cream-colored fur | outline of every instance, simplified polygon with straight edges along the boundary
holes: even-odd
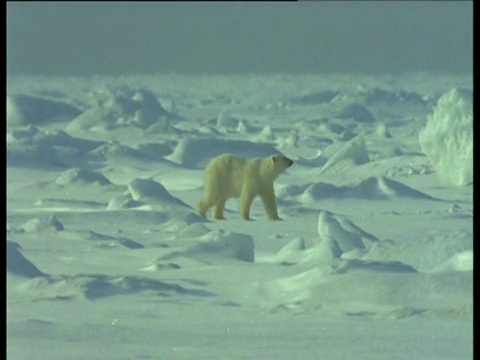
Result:
[[[278,216],[275,198],[273,183],[276,178],[289,167],[293,164],[293,161],[281,155],[270,156],[265,158],[258,158],[248,159],[228,154],[223,154],[211,160],[205,171],[205,189],[203,197],[199,204],[199,211],[201,216],[205,217],[209,208],[214,207],[213,216],[216,219],[224,219],[223,213],[226,201],[230,198],[239,198],[240,214],[243,220],[250,220],[250,207],[256,195],[261,197],[268,216],[271,220],[283,220]]]

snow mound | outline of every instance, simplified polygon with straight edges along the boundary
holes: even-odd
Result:
[[[126,237],[117,237],[103,234],[92,231],[89,231],[87,238],[98,243],[99,247],[106,246],[111,247],[117,245],[117,244],[130,249],[139,249],[145,247],[140,243]]]
[[[59,147],[72,148],[84,151],[90,151],[103,144],[105,142],[83,139],[74,137],[61,130],[44,130],[32,125],[28,125],[25,129],[18,128],[8,131],[7,136],[7,144],[35,145],[45,147]]]
[[[79,185],[84,185],[97,184],[102,186],[113,185],[106,177],[101,174],[94,171],[87,170],[78,168],[74,168],[64,172],[53,181],[58,185],[65,186],[76,184]]]
[[[350,104],[343,108],[337,115],[340,119],[351,119],[357,122],[362,122],[369,123],[377,121],[374,116],[365,106],[355,103],[354,104]]]
[[[91,161],[96,162],[120,163],[123,165],[130,165],[133,167],[142,167],[146,163],[150,163],[154,162],[167,164],[168,162],[159,156],[153,156],[147,153],[116,142],[113,142],[104,144],[89,152],[88,156]]]
[[[237,128],[239,124],[239,119],[233,116],[228,110],[224,109],[223,109],[218,116],[216,120],[216,126],[221,128],[232,129]]]
[[[266,125],[259,134],[258,137],[258,139],[265,141],[275,141],[275,136],[270,126],[268,125]]]
[[[434,109],[432,114],[428,117],[427,125],[419,132],[419,140],[422,150],[427,156],[429,160],[442,182],[449,185],[456,186],[462,186],[473,182],[473,92],[468,90],[454,88],[442,96],[438,101],[437,105]]]
[[[360,183],[353,185],[337,186],[333,184],[320,182],[310,185],[300,194],[297,193],[302,189],[289,189],[294,196],[300,195],[300,200],[310,202],[330,198],[356,198],[374,200],[388,199],[396,197],[403,197],[415,199],[419,199],[438,200],[430,196],[405,185],[400,182],[390,179],[384,176],[370,177],[361,181]],[[286,188],[285,192],[289,190]]]
[[[14,275],[26,278],[33,278],[47,275],[42,272],[31,262],[24,257],[19,250],[22,247],[17,243],[7,240],[7,274]]]
[[[165,158],[174,162],[188,167],[199,168],[204,168],[211,159],[219,155],[226,153],[230,153],[235,155],[249,158],[252,157],[264,157],[281,153],[272,145],[267,143],[258,143],[242,140],[225,140],[212,138],[210,139],[183,139],[177,146],[173,153]]]
[[[247,262],[254,262],[254,245],[253,238],[249,235],[221,230],[215,230],[204,235],[199,238],[199,243],[188,248],[161,256],[158,260],[162,261],[171,259],[175,257],[182,256],[209,263],[213,262],[217,262],[222,259],[235,259]]]
[[[157,126],[161,123],[167,132],[170,119],[175,118],[175,115],[168,113],[161,105],[152,91],[142,88],[135,90],[123,85],[123,87],[94,94],[95,106],[82,114],[76,118],[67,126],[67,130],[73,131],[78,130],[96,130],[105,131],[126,126],[133,126],[146,129],[153,125]]]
[[[284,312],[298,314],[307,314],[319,311],[329,315],[336,313],[345,316],[368,317],[395,320],[422,314],[433,316],[444,316],[443,313],[465,316],[471,314],[472,300],[471,278],[469,274],[455,273],[451,277],[432,276],[432,274],[422,274],[403,264],[395,262],[378,262],[354,260],[341,260],[332,267],[321,266],[290,276],[255,284],[252,291],[257,291],[266,307],[273,312]],[[419,299],[418,288],[422,288],[425,295]]]
[[[64,121],[68,121],[79,115],[81,111],[75,107],[67,103],[61,101],[41,98],[29,95],[14,95],[12,96],[7,96],[7,124],[9,125],[20,126],[30,124],[37,124],[59,122]]]
[[[391,91],[383,89],[377,88],[370,89],[366,89],[360,93],[364,98],[367,104],[371,104],[384,103],[388,105],[398,104],[399,103],[403,104],[407,103],[416,104],[424,104],[424,100],[419,94],[415,92],[411,92],[403,90]]]
[[[88,161],[86,156],[87,152],[100,146],[103,142],[87,140],[73,137],[62,131],[42,130],[34,126],[29,126],[24,129],[15,129],[7,132],[7,161],[9,165],[25,167],[40,168],[43,166],[66,167],[86,165]]]
[[[141,292],[151,293],[157,296],[190,295],[205,296],[214,296],[211,293],[200,290],[184,288],[178,284],[165,282],[146,277],[134,276],[109,276],[101,274],[79,274],[72,276],[62,275],[48,276],[32,279],[25,283],[19,286],[19,290],[30,294],[39,299],[71,300],[77,298],[84,298],[88,300],[95,300],[107,297],[126,295]]]
[[[333,214],[327,211],[321,211],[318,218],[317,229],[319,236],[319,245],[324,246],[323,242],[327,243],[329,249],[334,249],[337,254],[339,249],[342,254],[354,251],[360,253],[369,249],[376,243],[380,242],[380,240],[374,236],[366,232],[349,220],[344,217]]]
[[[135,144],[134,149],[139,151],[149,156],[153,157],[158,158],[169,155],[173,152],[171,148],[168,145],[160,143],[142,143],[138,144]]]
[[[187,205],[177,198],[172,196],[165,188],[163,185],[157,182],[150,179],[138,179],[138,178],[131,181],[128,185],[128,190],[134,200],[141,201],[155,200],[162,201],[172,202],[177,204],[186,206]]]
[[[300,237],[294,239],[278,251],[275,255],[274,260],[279,263],[287,265],[302,262],[305,260],[306,249],[305,240]]]
[[[374,261],[370,260],[348,259],[343,259],[334,269],[334,273],[340,274],[345,273],[352,270],[357,271],[359,270],[383,273],[387,272],[400,273],[415,273],[417,272],[414,268],[410,266],[397,261]]]
[[[107,210],[115,210],[133,208],[147,206],[151,208],[160,205],[160,206],[190,208],[189,206],[179,199],[171,195],[162,184],[150,179],[141,179],[137,178],[128,183],[127,190],[123,195],[112,198],[107,205]]]
[[[63,231],[64,227],[62,223],[56,218],[57,217],[53,215],[45,218],[34,218],[28,221],[24,224],[20,228],[22,232],[31,233],[38,232],[46,230]]]
[[[329,102],[339,94],[339,92],[335,91],[328,90],[324,90],[322,91],[316,92],[301,96],[293,99],[292,101],[294,104],[301,105],[313,105],[317,104],[328,103]]]
[[[393,90],[395,91],[373,87],[375,88],[360,86],[354,90],[340,93],[332,100],[335,101],[353,101],[370,105],[378,105],[382,104],[390,106],[392,105],[401,104],[404,106],[408,104],[413,105],[425,105],[425,100],[418,93],[402,90]]]
[[[319,215],[317,227],[319,237],[311,247],[307,247],[303,238],[295,238],[274,255],[273,261],[285,265],[290,265],[300,263],[310,263],[333,264],[341,259],[359,259],[364,257],[373,246],[383,243],[379,239],[365,231],[349,220],[341,216],[333,214],[327,211],[321,211]]]
[[[456,230],[447,231],[443,230],[441,231],[432,231],[428,233],[419,234],[419,236],[403,242],[400,245],[393,242],[384,242],[374,245],[370,250],[363,258],[363,260],[392,261],[398,261],[411,266],[420,272],[465,271],[470,270],[473,266],[472,260],[473,252],[473,232]]]
[[[353,164],[357,165],[361,165],[369,162],[370,160],[364,138],[366,133],[362,132],[342,146],[327,162],[323,167],[319,174],[321,174],[331,170],[335,167],[349,167]]]
[[[456,271],[473,271],[473,250],[468,250],[456,254],[446,261],[438,265],[429,271],[431,272],[435,272]]]
[[[61,130],[43,130],[34,125],[30,124],[25,127],[17,127],[8,131],[7,134],[7,143],[21,143],[25,145],[37,144],[47,146],[61,146],[78,148],[84,150],[90,150],[104,143],[103,142],[77,138],[72,136]]]

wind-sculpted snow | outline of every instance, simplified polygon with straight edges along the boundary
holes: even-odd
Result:
[[[20,230],[24,232],[31,233],[47,230],[60,231],[64,230],[64,225],[58,220],[56,216],[52,215],[47,217],[38,218],[34,218],[28,221],[20,227]]]
[[[293,198],[297,197],[304,202],[319,201],[332,198],[339,199],[349,199],[353,198],[375,200],[384,200],[396,198],[424,199],[431,200],[437,200],[429,195],[384,176],[378,177],[370,177],[360,181],[357,184],[340,186],[328,183],[320,182],[304,186],[299,188],[297,187],[282,189],[281,193],[288,197]]]
[[[142,179],[136,178],[127,184],[127,189],[124,194],[110,199],[107,209],[112,210],[136,208],[147,206],[151,209],[159,207],[162,208],[165,206],[169,208],[173,207],[178,208],[188,209],[191,207],[169,193],[162,184],[150,179]]]
[[[97,184],[102,186],[113,185],[105,176],[100,173],[93,171],[78,168],[74,168],[64,172],[59,176],[54,181],[56,185],[65,186],[76,184],[86,185],[93,184]]]
[[[104,144],[100,141],[94,141],[75,137],[68,134],[63,131],[55,130],[44,130],[30,125],[25,128],[16,128],[8,131],[7,136],[7,161],[9,165],[32,168],[46,166],[62,167],[79,166],[88,166],[89,159],[86,153]]]
[[[460,186],[465,185],[473,182],[473,93],[468,90],[455,88],[443,95],[438,101],[437,106],[433,109],[433,113],[428,118],[427,126],[419,133],[419,141],[423,152],[426,154],[439,177],[446,185]]]
[[[310,105],[326,103],[327,103],[333,100],[339,93],[338,91],[324,90],[325,91],[321,91],[308,94],[295,98],[292,100],[294,104],[301,105]]]
[[[204,262],[210,262],[214,263],[226,259],[235,259],[247,262],[254,262],[254,243],[252,237],[248,235],[218,230],[206,234],[198,238],[199,243],[185,249],[176,251],[162,256],[158,259],[163,261],[182,256],[187,257]]]
[[[455,181],[469,184],[472,113],[472,77],[439,73],[370,76],[357,74],[253,75],[195,75],[163,74],[78,77],[10,77],[7,83],[7,259],[7,348],[10,359],[94,358],[185,359],[189,358],[344,359],[400,358],[405,359],[471,358],[473,306],[473,186],[450,186],[440,181],[441,171]],[[227,221],[201,218],[197,208],[203,192],[205,165],[223,152],[249,158],[283,154],[295,162],[273,185],[280,221],[270,221],[258,196],[251,205],[252,221],[240,220],[238,199],[226,201]],[[438,99],[425,130],[420,131]],[[444,91],[457,87],[466,90]]]
[[[22,95],[7,96],[7,124],[10,126],[18,126],[31,124],[34,125],[39,125],[45,123],[50,123],[68,121],[74,118],[80,114],[81,110],[67,103],[61,101],[42,98],[34,96],[21,94]]]
[[[176,118],[176,116],[167,112],[161,105],[152,91],[142,88],[137,90],[124,86],[122,87],[95,94],[95,106],[83,113],[73,120],[67,128],[69,131],[82,130],[106,131],[120,127],[132,126],[144,129],[148,128],[153,125],[159,125],[160,122],[166,132],[169,126],[169,119]]]
[[[361,165],[369,162],[370,160],[364,139],[365,135],[364,133],[360,133],[350,141],[346,143],[334,154],[330,158],[327,162],[322,168],[321,173],[329,171],[334,171],[334,167],[350,166],[353,164],[357,165]]]
[[[362,122],[371,123],[376,121],[374,115],[364,106],[360,104],[354,103],[355,104],[350,104],[344,107],[337,115],[340,119],[351,119],[357,122]]]
[[[7,274],[17,275],[26,278],[33,278],[41,276],[45,276],[45,274],[41,271],[31,262],[25,258],[19,250],[21,247],[19,244],[12,241],[7,241]]]
[[[201,289],[189,289],[175,283],[166,282],[139,276],[108,276],[100,274],[79,274],[74,276],[62,275],[51,275],[34,278],[17,286],[18,292],[25,293],[29,293],[32,298],[44,300],[73,300],[86,299],[91,301],[114,296],[123,296],[140,292],[148,293],[156,297],[160,296],[164,297],[169,296],[192,296],[209,297],[216,296],[212,293]]]

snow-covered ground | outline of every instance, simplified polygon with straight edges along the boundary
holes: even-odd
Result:
[[[183,76],[175,75],[104,77],[9,77],[7,86],[7,354],[10,359],[467,359],[473,355],[473,239],[472,76],[413,73],[394,76],[377,76],[342,74],[318,75]],[[258,198],[251,211],[254,222],[241,221],[235,199],[227,202],[224,222],[201,218],[196,210],[203,191],[203,167],[213,156],[227,152],[251,158],[281,152],[296,162],[275,183],[279,214],[285,221],[269,221]]]

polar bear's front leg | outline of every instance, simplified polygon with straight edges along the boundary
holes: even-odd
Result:
[[[264,207],[270,220],[280,220],[278,221],[284,220],[278,216],[273,186],[272,186],[265,189],[264,190],[260,195],[264,205]]]

